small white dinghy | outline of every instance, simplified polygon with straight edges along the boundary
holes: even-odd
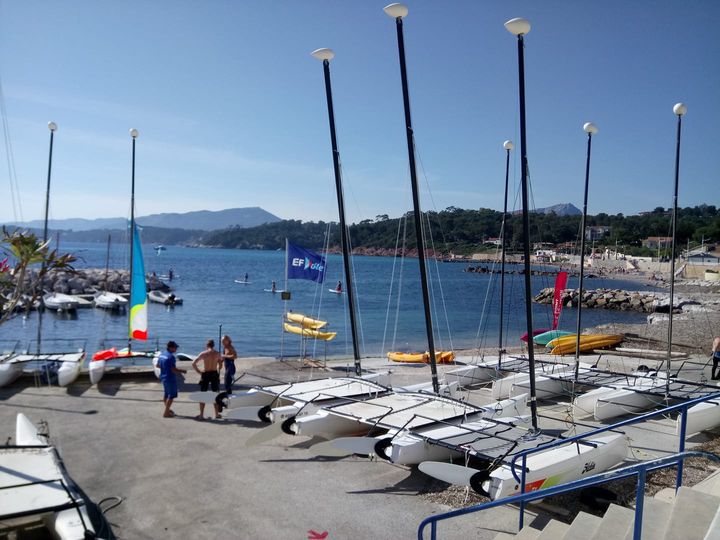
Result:
[[[45,308],[56,311],[72,311],[77,309],[80,303],[77,297],[57,292],[52,292],[43,296],[43,303]]]
[[[57,451],[48,441],[46,436],[39,434],[35,425],[21,412],[16,419],[16,445],[0,447],[0,522],[9,529],[17,531],[18,537],[22,537],[25,525],[42,522],[52,536],[64,540],[78,540],[88,538],[97,538],[88,508],[88,502],[69,475]]]
[[[119,294],[107,291],[99,291],[94,295],[93,302],[94,306],[103,309],[120,311],[125,309],[128,303],[127,299]]]
[[[167,306],[182,305],[184,300],[173,293],[167,293],[162,291],[156,290],[152,291],[148,292],[147,296],[149,301],[156,303],[162,304]]]

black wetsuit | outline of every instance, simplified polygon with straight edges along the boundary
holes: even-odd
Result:
[[[232,385],[236,371],[235,363],[233,357],[229,356],[223,356],[224,366],[225,370],[224,381],[225,385],[225,389],[228,394],[232,394]]]

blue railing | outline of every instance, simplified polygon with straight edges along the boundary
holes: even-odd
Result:
[[[550,443],[521,451],[514,456],[510,464],[512,474],[520,484],[520,496],[527,495],[525,491],[526,485],[527,457],[531,454],[571,443],[584,444],[590,444],[585,439],[610,431],[615,431],[625,426],[643,422],[649,419],[666,415],[673,412],[680,411],[680,428],[678,450],[678,455],[683,454],[685,450],[685,444],[687,421],[687,412],[690,407],[703,402],[720,399],[720,392],[694,399],[628,419],[617,423],[592,430],[572,437],[562,438]],[[676,491],[682,485],[683,461],[681,458],[675,460],[678,468],[676,479]],[[519,529],[523,529],[524,523],[525,500],[518,499],[520,507],[519,518]],[[520,466],[520,477],[516,472]],[[516,464],[521,459],[521,465]]]
[[[640,540],[642,536],[642,523],[646,472],[678,465],[688,458],[705,458],[720,462],[720,456],[712,453],[696,451],[678,453],[651,461],[647,461],[573,481],[569,483],[525,493],[493,501],[428,517],[423,520],[418,529],[418,540],[424,540],[424,530],[430,524],[431,539],[435,540],[437,536],[437,523],[440,521],[505,505],[519,503],[523,508],[525,503],[574,490],[633,476],[637,476],[635,517],[633,535],[634,540]]]
[[[680,427],[678,453],[683,453],[685,449],[685,444],[688,408],[702,402],[720,398],[720,392],[718,392],[641,415],[607,426],[595,429],[575,436],[559,439],[550,443],[518,452],[513,458],[510,464],[512,474],[521,486],[520,493],[525,493],[527,466],[527,457],[532,454],[570,443],[585,444],[591,444],[586,439],[611,431],[615,431],[625,426],[643,422],[649,419],[666,415],[673,412],[680,411]],[[683,465],[682,460],[678,460],[677,464],[676,489],[680,487],[682,483]],[[524,502],[520,502],[519,528],[522,529],[524,522]],[[521,460],[520,471],[520,477],[517,473],[518,460]]]

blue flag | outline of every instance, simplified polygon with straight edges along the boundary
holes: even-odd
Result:
[[[304,279],[322,283],[324,279],[326,264],[325,258],[311,251],[288,242],[287,247],[287,279]]]

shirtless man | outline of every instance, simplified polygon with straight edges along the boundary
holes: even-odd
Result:
[[[206,350],[200,353],[192,363],[193,369],[201,375],[200,386],[200,390],[204,392],[209,388],[214,392],[219,392],[219,385],[220,381],[219,372],[223,364],[223,360],[221,355],[218,351],[214,349],[214,340],[210,339],[206,345]],[[204,413],[205,403],[200,402],[199,404],[200,414],[196,417],[199,419],[204,419]],[[221,418],[217,403],[214,402],[215,418]],[[201,362],[203,366],[202,371],[197,367]]]

